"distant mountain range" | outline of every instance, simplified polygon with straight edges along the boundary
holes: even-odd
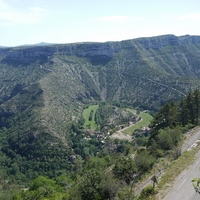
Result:
[[[63,149],[67,148],[68,140],[68,136],[67,127],[70,122],[78,120],[85,104],[91,104],[104,101],[108,101],[116,104],[137,107],[144,109],[155,110],[169,100],[178,100],[192,90],[200,87],[200,36],[185,36],[177,37],[173,35],[162,36],[129,40],[119,42],[93,43],[55,44],[39,43],[41,44],[0,48],[0,128],[6,128],[9,132],[7,141],[10,148],[18,154],[22,155],[27,158],[31,155],[34,157],[40,156],[40,148],[46,148],[51,149],[59,144],[59,148]],[[21,146],[17,145],[20,140]],[[37,147],[37,156],[35,151]]]
[[[19,45],[23,47],[24,45],[24,47],[27,46],[48,46],[53,44],[54,43],[50,43],[40,42],[41,43],[31,44]]]
[[[23,47],[34,46],[44,46],[55,45],[52,43],[48,43],[42,42],[40,43],[33,44],[29,44],[19,45],[11,48],[19,47]],[[7,46],[0,46],[0,48],[10,48]]]

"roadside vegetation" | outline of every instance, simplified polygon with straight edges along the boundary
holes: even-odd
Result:
[[[199,145],[189,150],[191,151],[186,151],[177,159],[165,166],[165,172],[160,179],[156,187],[151,188],[151,190],[152,192],[147,195],[146,194],[144,199],[143,197],[143,200],[150,200],[163,199],[167,194],[171,188],[171,187],[173,184],[173,183],[180,173],[186,169],[194,162],[196,157],[196,153],[200,150],[200,145]],[[140,195],[137,200],[139,200],[144,196],[143,192]],[[146,190],[145,188],[144,191]]]

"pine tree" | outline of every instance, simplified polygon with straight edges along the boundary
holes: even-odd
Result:
[[[187,95],[186,99],[186,103],[189,115],[189,121],[190,123],[195,124],[194,110],[193,97],[193,96],[191,92]]]

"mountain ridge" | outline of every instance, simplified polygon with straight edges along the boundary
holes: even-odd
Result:
[[[188,42],[195,43],[200,43],[200,36],[190,35],[177,36],[171,34],[165,35],[150,37],[144,37],[119,41],[112,42],[108,41],[109,42],[84,42],[60,44],[48,43],[41,42],[41,43],[30,45],[22,45],[14,47],[4,47],[3,52],[8,51],[13,49],[15,51],[19,50],[28,49],[32,52],[32,48],[36,48],[42,55],[42,49],[46,50],[46,55],[51,56],[53,51],[54,52],[58,53],[60,51],[64,52],[67,55],[76,54],[74,55],[81,56],[89,55],[93,54],[88,50],[97,50],[97,54],[102,51],[100,50],[109,49],[110,46],[111,55],[115,52],[119,50],[120,47],[124,47],[127,48],[131,46],[126,44],[128,43],[126,42],[133,42],[140,43],[143,47],[147,49],[152,48],[158,49],[168,45],[176,45],[187,44]],[[87,46],[83,49],[80,49],[84,47],[82,46]],[[88,52],[86,55],[87,50]],[[110,55],[110,53],[107,54]]]

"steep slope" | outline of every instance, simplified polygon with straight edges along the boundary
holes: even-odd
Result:
[[[2,151],[10,157],[20,155],[29,160],[41,161],[46,163],[47,167],[44,171],[51,167],[53,163],[57,163],[60,169],[65,168],[70,169],[70,162],[69,158],[73,151],[70,147],[69,134],[69,125],[71,121],[77,121],[81,115],[83,105],[87,103],[102,101],[111,101],[120,104],[130,105],[135,107],[138,106],[145,109],[156,109],[165,102],[172,99],[177,100],[191,90],[200,86],[200,36],[186,36],[178,37],[170,35],[156,37],[135,39],[119,42],[95,43],[82,43],[61,45],[33,46],[26,47],[4,48],[0,49],[0,126],[2,130],[2,137],[6,136],[5,141],[8,145]]]

